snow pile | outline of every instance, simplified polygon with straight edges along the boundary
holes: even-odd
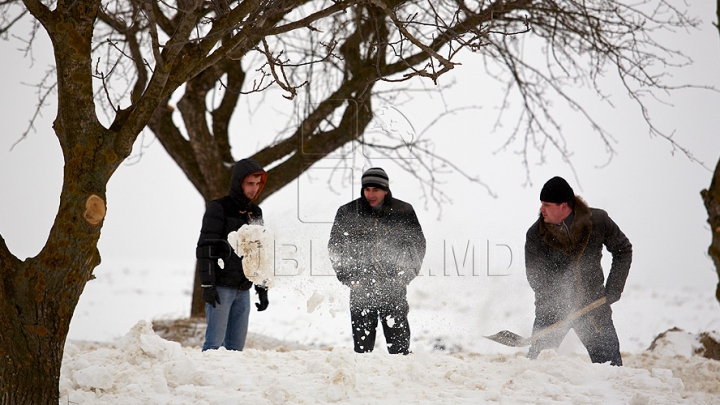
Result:
[[[682,356],[688,359],[695,354],[703,351],[703,346],[699,339],[699,337],[690,333],[677,328],[673,328],[661,334],[654,340],[649,349],[661,356],[670,356],[668,357]]]
[[[718,393],[720,389],[720,362],[712,359],[717,353],[711,349],[717,347],[720,336],[717,332],[705,332],[698,334],[693,334],[677,328],[673,328],[657,336],[648,350],[636,356],[630,356],[624,365],[631,367],[643,368],[653,371],[657,369],[672,369],[673,376],[682,379],[686,392],[699,392]],[[719,397],[707,403],[719,403]]]
[[[224,350],[202,352],[196,348],[183,348],[177,343],[165,341],[154,334],[149,323],[141,321],[115,347],[83,348],[68,342],[64,354],[60,390],[62,404],[134,404],[143,403],[166,404],[307,404],[330,403],[357,404],[435,403],[474,404],[492,402],[508,404],[545,403],[576,404],[696,404],[720,402],[720,362],[699,357],[670,356],[649,352],[639,356],[627,355],[627,367],[592,364],[578,355],[565,356],[551,351],[543,352],[537,361],[529,361],[520,352],[511,355],[464,353],[451,355],[440,352],[416,352],[408,356],[392,356],[381,350],[359,356],[346,347],[329,350],[299,350],[284,352],[251,350],[232,352]],[[703,379],[702,383],[681,379],[676,373],[688,378]],[[694,375],[688,374],[688,368],[694,370]]]
[[[171,395],[171,390],[184,385],[193,384],[195,379],[194,364],[184,353],[179,343],[163,340],[153,332],[151,324],[141,321],[122,338],[116,348],[101,347],[94,350],[83,352],[81,348],[70,343],[66,344],[61,370],[60,389],[62,398],[61,403],[86,404],[96,403],[120,403],[115,400],[107,402],[102,398],[130,398],[135,397],[148,398],[148,391],[153,396]]]

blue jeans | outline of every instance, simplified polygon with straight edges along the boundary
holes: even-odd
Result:
[[[245,343],[248,330],[248,324],[250,309],[250,297],[249,290],[239,290],[235,288],[221,287],[216,287],[218,292],[221,304],[216,304],[215,308],[208,304],[205,305],[206,318],[207,326],[204,344],[202,350],[217,349],[222,346],[229,350],[243,350]]]

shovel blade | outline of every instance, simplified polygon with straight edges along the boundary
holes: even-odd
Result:
[[[484,337],[501,344],[512,347],[520,347],[529,346],[531,343],[531,339],[523,337],[517,334],[507,330],[503,330],[493,335]]]

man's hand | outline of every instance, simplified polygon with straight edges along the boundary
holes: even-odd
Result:
[[[214,285],[208,285],[206,286],[202,286],[203,291],[202,296],[204,301],[208,304],[215,308],[217,304],[221,304],[220,300],[219,295]]]
[[[255,289],[258,295],[259,301],[260,302],[255,304],[257,308],[258,311],[262,311],[266,310],[269,304],[268,295],[268,290],[265,288],[255,285]]]

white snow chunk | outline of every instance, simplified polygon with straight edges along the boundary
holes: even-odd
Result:
[[[243,265],[243,270],[247,278],[254,283],[268,287],[272,287],[272,279],[274,268],[273,252],[274,238],[263,226],[257,225],[244,225],[237,231],[230,232],[228,235],[228,241],[238,256],[242,257]]]
[[[307,304],[307,313],[311,313],[314,312],[317,307],[324,301],[325,297],[322,295],[316,292],[314,292],[312,296],[308,299]]]
[[[113,385],[113,378],[109,371],[103,365],[93,365],[73,372],[72,376],[76,384],[81,388],[86,390],[95,389],[110,389]]]

